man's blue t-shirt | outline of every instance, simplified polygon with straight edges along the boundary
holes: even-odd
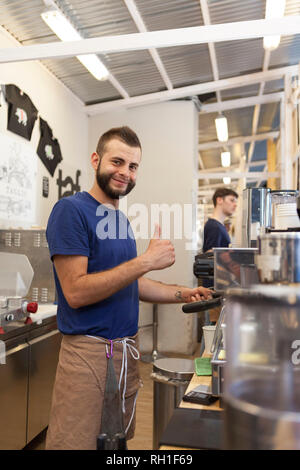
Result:
[[[133,233],[128,220],[121,211],[109,208],[99,202],[86,192],[79,192],[72,196],[64,198],[56,203],[50,215],[46,232],[51,258],[55,255],[79,255],[88,257],[88,264],[87,273],[101,272],[115,267],[137,256],[136,245]],[[54,273],[58,299],[57,321],[59,330],[64,334],[77,335],[92,335],[113,339],[135,335],[138,329],[138,311],[139,307],[138,282],[136,281],[107,298],[99,302],[76,309],[71,308],[67,302],[64,295],[54,267]]]
[[[222,247],[228,247],[231,242],[229,235],[224,225],[215,219],[210,218],[206,223],[204,227],[203,249],[203,253],[213,248]]]

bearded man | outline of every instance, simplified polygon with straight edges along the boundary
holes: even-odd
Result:
[[[126,195],[134,188],[141,159],[141,145],[136,133],[127,127],[112,128],[101,136],[96,151],[91,156],[91,163],[95,173],[95,181],[89,193],[84,191],[62,199],[54,206],[48,222],[47,233],[50,255],[53,262],[58,299],[57,321],[59,329],[63,335],[54,388],[49,427],[45,449],[80,450],[95,450],[100,429],[107,370],[107,357],[112,358],[120,392],[126,440],[133,437],[135,424],[135,403],[140,383],[137,360],[139,356],[137,340],[139,300],[154,303],[184,303],[210,298],[210,290],[200,287],[194,289],[157,282],[146,278],[145,274],[153,270],[160,270],[171,266],[175,261],[174,247],[169,240],[161,240],[158,225],[145,253],[137,256],[135,239],[128,220],[122,212],[118,210],[119,198]],[[118,410],[109,410],[112,414]]]

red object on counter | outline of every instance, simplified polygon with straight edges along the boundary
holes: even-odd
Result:
[[[5,334],[4,330],[1,326],[0,329],[0,334]]]
[[[33,323],[31,318],[29,317],[27,317],[25,321],[26,326],[28,324],[32,324]]]
[[[27,310],[27,312],[34,313],[36,313],[38,309],[38,303],[36,302],[32,302],[28,303],[26,308]]]

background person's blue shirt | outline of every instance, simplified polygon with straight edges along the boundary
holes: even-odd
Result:
[[[224,248],[228,247],[231,242],[230,238],[225,226],[221,223],[215,219],[209,218],[204,226],[203,247],[203,253],[207,252],[208,250],[212,250],[212,248],[224,247]],[[213,281],[209,279],[204,279],[202,283],[203,287],[213,287]]]
[[[213,248],[224,247],[224,248],[229,246],[231,242],[230,238],[225,226],[221,223],[215,219],[209,218],[204,227],[203,248],[203,253]]]
[[[62,199],[56,203],[50,215],[46,233],[50,254],[52,261],[54,255],[82,255],[88,258],[87,273],[94,273],[104,271],[115,267],[136,257],[136,245],[132,231],[127,219],[121,211],[108,208],[100,203],[87,192],[79,192],[72,196]],[[108,339],[115,339],[136,334],[138,329],[138,311],[139,307],[138,282],[136,281],[107,298],[99,302],[76,309],[71,308],[65,298],[53,264],[58,300],[57,321],[59,330],[64,334],[77,335],[92,335],[104,337]],[[110,230],[110,235],[116,235],[115,239],[100,239],[98,235],[103,238],[103,232]],[[128,231],[131,236],[123,235]]]

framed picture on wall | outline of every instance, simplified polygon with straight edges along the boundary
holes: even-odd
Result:
[[[0,146],[1,150],[0,157],[0,221],[4,222],[4,225],[8,223],[13,225],[17,224],[20,226],[34,224],[36,217],[36,186],[37,164],[37,156],[32,146],[21,138],[16,137],[12,137],[4,133],[0,133]]]

